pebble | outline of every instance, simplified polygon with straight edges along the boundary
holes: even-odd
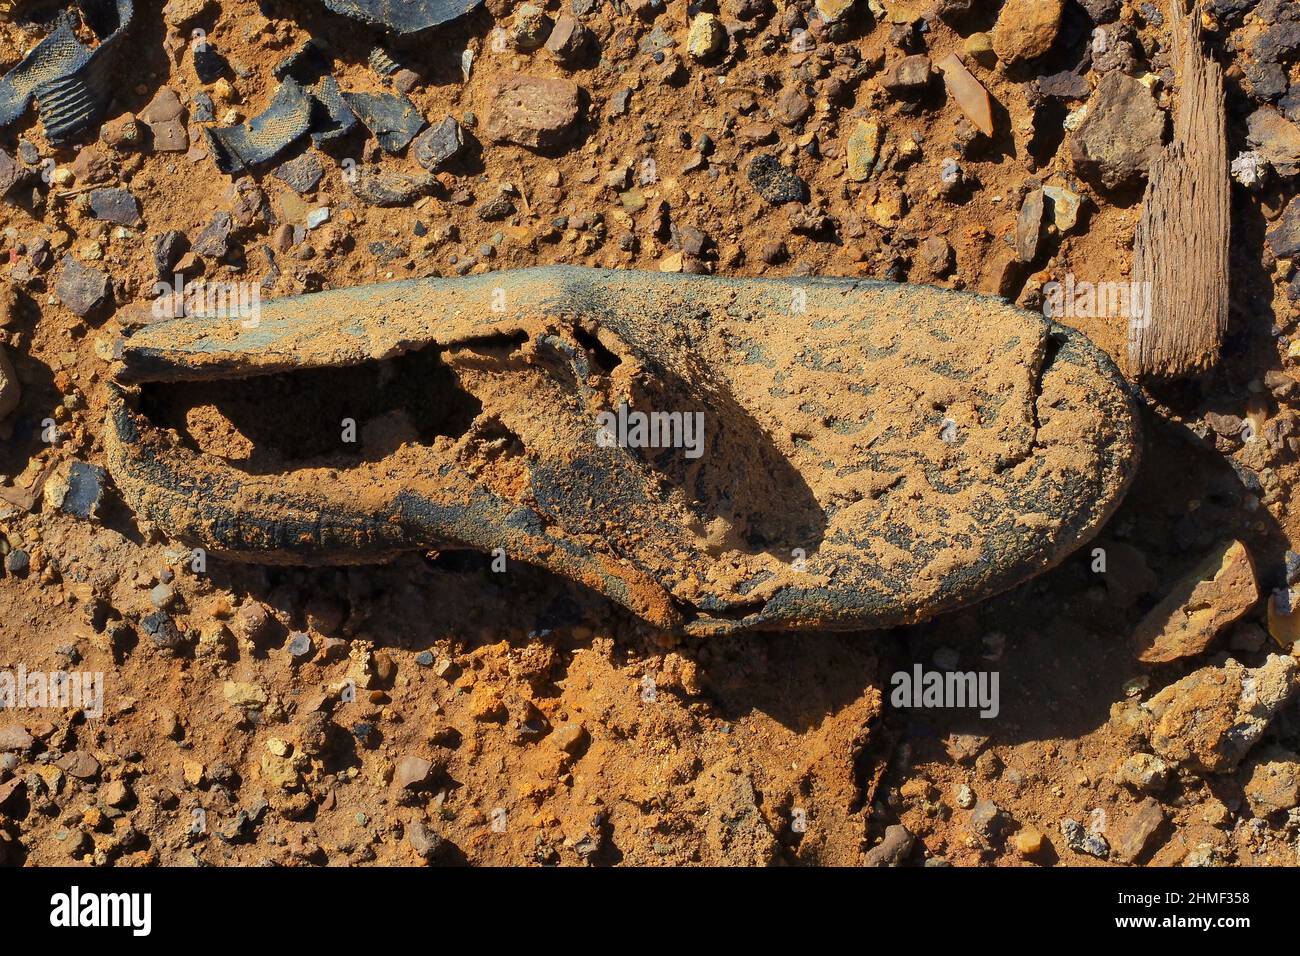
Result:
[[[991,137],[994,131],[992,108],[992,102],[986,89],[969,71],[956,54],[951,53],[937,64],[944,75],[945,84],[949,93],[967,119],[979,132]]]
[[[1115,856],[1120,862],[1133,863],[1146,851],[1152,838],[1165,821],[1164,813],[1158,802],[1148,797],[1139,806],[1136,812],[1128,818],[1119,831],[1112,844]]]
[[[1043,189],[1032,189],[1025,197],[1018,216],[1015,234],[1015,247],[1018,260],[1026,264],[1033,262],[1038,254],[1042,232],[1045,207]]]
[[[1087,106],[1086,115],[1069,137],[1072,161],[1079,176],[1108,191],[1143,181],[1151,164],[1161,151],[1166,119],[1147,86],[1130,76],[1115,71],[1103,77]]]
[[[1300,195],[1292,198],[1278,219],[1266,232],[1266,239],[1274,256],[1280,259],[1289,259],[1300,258]]]
[[[1300,804],[1300,765],[1295,754],[1275,746],[1265,751],[1253,762],[1243,789],[1252,811],[1258,817],[1265,818],[1274,813],[1291,810]]]
[[[966,784],[962,784],[958,789],[956,797],[956,804],[962,809],[971,809],[975,804],[976,800],[975,795],[970,786]]]
[[[516,8],[510,29],[510,38],[516,48],[525,52],[537,49],[545,42],[551,23],[541,8],[531,3],[523,3]]]
[[[940,236],[931,236],[924,239],[919,248],[922,267],[929,276],[939,278],[946,276],[952,269],[954,265],[954,252],[947,240]]]
[[[1258,109],[1247,118],[1247,141],[1257,154],[1283,177],[1292,177],[1300,173],[1300,126],[1286,118],[1276,108],[1266,105]]]
[[[16,547],[5,556],[5,568],[11,575],[22,576],[26,574],[30,567],[30,556],[26,550]]]
[[[559,145],[572,131],[580,113],[580,92],[576,84],[564,79],[541,78],[515,74],[506,74],[496,79],[490,88],[488,96],[489,108],[484,134],[493,142],[508,143],[538,149],[547,149]]]
[[[91,754],[84,750],[76,750],[64,755],[59,759],[55,761],[55,766],[70,776],[80,780],[92,780],[99,776],[101,768],[99,761]]]
[[[189,147],[189,140],[184,120],[184,107],[174,90],[164,86],[155,95],[148,105],[140,112],[138,118],[149,127],[152,147],[155,151],[170,152],[185,152]]]
[[[791,170],[781,164],[775,155],[765,153],[755,157],[747,170],[747,179],[756,191],[768,202],[777,205],[793,202],[806,202],[808,195],[808,185]]]
[[[1049,51],[1056,38],[1064,9],[1064,0],[1008,0],[1002,7],[992,33],[993,48],[1002,63],[1012,65],[1041,56]]]
[[[150,600],[154,607],[158,609],[167,609],[176,601],[176,595],[174,589],[169,585],[165,583],[159,583],[152,588],[150,592]]]
[[[1109,842],[1100,834],[1090,832],[1074,819],[1066,818],[1060,822],[1060,830],[1067,846],[1075,852],[1087,854],[1102,859],[1106,859],[1110,851]]]
[[[79,317],[85,317],[96,311],[109,301],[110,293],[109,277],[103,272],[84,265],[70,255],[65,255],[62,260],[62,270],[55,287],[55,293],[61,303]]]
[[[1069,233],[1077,224],[1081,201],[1077,194],[1065,188],[1053,185],[1043,187],[1047,214],[1053,224],[1062,235]]]
[[[288,642],[288,651],[291,657],[295,660],[303,660],[311,655],[313,648],[313,644],[310,635],[304,632],[299,632],[292,635]]]
[[[1139,659],[1145,663],[1164,663],[1204,653],[1222,631],[1245,615],[1258,602],[1260,595],[1250,554],[1242,542],[1233,540],[1188,572],[1171,590],[1167,597],[1152,609],[1137,626],[1133,636]]]
[[[551,743],[562,751],[571,755],[576,754],[588,741],[587,731],[580,724],[572,722],[565,722],[555,727],[550,737]]]
[[[969,827],[972,833],[985,848],[992,848],[1001,838],[1010,822],[1003,810],[994,802],[986,799],[976,803],[969,819]]]
[[[305,221],[305,225],[308,230],[314,229],[329,221],[331,217],[331,210],[327,207],[319,207],[308,213]]]
[[[134,114],[127,112],[103,124],[100,131],[100,139],[108,146],[116,150],[121,151],[139,148],[143,143],[143,131],[140,123]]]
[[[104,785],[99,794],[100,801],[108,807],[123,808],[132,800],[133,796],[131,789],[126,783],[120,780],[114,780]]]
[[[919,96],[929,86],[932,76],[932,66],[928,56],[921,54],[905,56],[894,64],[883,80],[884,87],[896,96],[907,98]]]
[[[1032,857],[1040,853],[1044,849],[1045,837],[1041,831],[1033,827],[1025,827],[1016,832],[1009,841],[1014,850],[1021,856],[1027,858]]]
[[[593,34],[576,19],[566,14],[561,14],[556,20],[545,45],[545,50],[563,65],[571,65],[583,58],[593,41]]]
[[[0,726],[0,752],[25,752],[34,745],[35,739],[25,728],[16,724]]]
[[[415,755],[407,755],[399,761],[394,771],[393,784],[399,790],[417,789],[427,782],[433,767],[432,761]]]
[[[863,860],[864,867],[896,867],[901,865],[912,850],[914,838],[910,831],[903,824],[893,824],[886,828],[882,842],[867,852]]]
[[[137,226],[141,221],[139,203],[131,192],[124,188],[103,188],[91,191],[87,197],[92,215],[98,220],[111,222],[128,227]]]
[[[1116,774],[1117,781],[1140,791],[1148,793],[1157,793],[1163,790],[1169,783],[1171,772],[1169,765],[1158,757],[1151,754],[1139,752],[1131,755],[1122,762]]]
[[[189,243],[185,234],[177,230],[170,230],[154,236],[151,240],[150,248],[155,272],[158,278],[170,281],[173,276],[173,270],[189,249]]]
[[[444,842],[441,836],[429,829],[423,821],[413,820],[405,826],[405,835],[408,843],[419,857],[426,860],[432,859],[440,850]]]
[[[694,17],[690,23],[687,40],[687,53],[696,60],[704,60],[717,55],[725,48],[727,37],[726,31],[718,17],[710,13],[700,13]]]
[[[846,146],[848,178],[856,182],[863,182],[870,178],[879,155],[879,150],[882,138],[882,130],[880,124],[875,119],[867,120],[858,120],[848,138]]]
[[[47,505],[64,513],[83,520],[97,520],[102,506],[107,474],[102,467],[74,460],[67,467],[66,471],[56,471],[47,481],[43,491],[43,498]]]
[[[417,137],[413,145],[413,153],[416,160],[424,169],[435,172],[441,169],[459,154],[464,147],[464,138],[462,128],[455,118],[449,116],[430,127]]]
[[[212,260],[223,260],[232,250],[231,236],[234,230],[234,220],[230,213],[222,211],[214,214],[207,227],[203,229],[193,243],[193,250],[196,254]]]
[[[161,650],[177,650],[184,644],[184,637],[169,614],[162,610],[157,610],[142,618],[140,622],[140,628],[143,635],[148,637],[155,647]]]

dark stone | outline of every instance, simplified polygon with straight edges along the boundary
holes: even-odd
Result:
[[[197,123],[209,123],[215,121],[215,107],[211,97],[206,91],[199,91],[192,96],[191,103],[191,119]]]
[[[478,217],[484,221],[498,221],[506,218],[515,213],[516,207],[509,197],[502,193],[498,193],[497,195],[481,204],[477,210]]]
[[[314,191],[324,176],[324,167],[314,153],[305,153],[280,165],[273,171],[273,175],[285,183],[297,193],[304,194]]]
[[[170,279],[177,264],[189,249],[189,243],[185,234],[177,230],[171,230],[154,236],[151,242],[151,252],[156,275],[161,279]]]
[[[1275,257],[1281,259],[1291,259],[1300,255],[1300,196],[1292,198],[1277,222],[1267,231],[1266,238]]]
[[[195,72],[201,82],[205,84],[214,83],[218,78],[231,72],[229,62],[209,44],[197,44],[192,47],[192,60]]]
[[[183,644],[183,637],[170,615],[165,611],[157,610],[142,618],[140,624],[142,633],[149,638],[156,647],[161,650],[175,650]]]
[[[747,179],[760,196],[772,204],[778,205],[793,202],[807,202],[808,185],[791,170],[781,165],[777,158],[770,154],[760,154],[751,162],[747,174]]]
[[[141,222],[139,203],[129,189],[119,188],[99,188],[90,192],[88,198],[92,214],[96,219],[116,223],[123,226],[134,227]]]
[[[70,255],[65,255],[62,261],[63,269],[55,287],[55,292],[60,301],[76,315],[84,317],[104,306],[110,300],[110,284],[108,276],[101,271],[85,266]]]
[[[61,504],[61,510],[67,514],[85,520],[97,517],[104,495],[104,486],[108,475],[103,467],[73,460],[69,468],[66,493]]]
[[[395,207],[409,205],[426,192],[435,182],[431,176],[418,179],[367,167],[358,167],[348,181],[353,192],[368,204],[380,207]]]
[[[1037,78],[1036,83],[1040,94],[1048,97],[1079,100],[1085,99],[1091,94],[1091,88],[1085,77],[1070,71],[1063,71],[1053,74]]]
[[[442,168],[460,153],[464,146],[463,131],[455,118],[448,116],[419,135],[414,142],[413,149],[415,160],[427,170],[436,171]]]
[[[192,246],[195,253],[206,258],[220,260],[229,254],[231,250],[230,237],[234,229],[234,221],[229,212],[217,212],[209,224],[199,235]]]

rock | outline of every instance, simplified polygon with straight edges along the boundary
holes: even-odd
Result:
[[[1108,842],[1102,835],[1090,832],[1075,820],[1068,818],[1061,821],[1060,830],[1067,846],[1075,852],[1087,854],[1104,860],[1109,855],[1110,849]]]
[[[882,135],[880,124],[873,120],[858,120],[849,136],[846,146],[847,160],[847,170],[849,179],[856,182],[863,182],[870,178],[878,158]]]
[[[987,799],[977,802],[971,813],[968,827],[981,845],[991,850],[1002,838],[1010,822],[1005,812],[992,801]]]
[[[1134,863],[1147,848],[1153,836],[1165,821],[1164,813],[1158,802],[1148,797],[1139,806],[1136,812],[1126,820],[1112,844],[1115,855],[1118,860],[1125,863]]]
[[[895,97],[912,98],[920,96],[930,84],[933,72],[929,57],[922,54],[917,54],[904,57],[894,64],[884,77],[883,84]]]
[[[156,275],[159,279],[171,282],[175,267],[189,250],[189,241],[183,232],[172,230],[154,236],[151,241],[151,254]]]
[[[1247,549],[1240,541],[1233,541],[1218,549],[1183,578],[1163,600],[1144,617],[1135,631],[1133,640],[1140,660],[1146,663],[1163,663],[1200,654],[1207,650],[1221,631],[1241,618],[1257,603],[1259,596],[1253,564]]]
[[[81,149],[69,167],[76,181],[85,184],[107,181],[112,178],[112,168],[108,160],[101,151],[91,146],[87,146]]]
[[[189,147],[189,139],[184,120],[184,108],[177,94],[168,87],[162,87],[137,117],[150,128],[152,144],[154,151],[166,151],[185,152]]]
[[[1298,662],[1290,656],[1270,655],[1262,666],[1250,670],[1231,658],[1220,667],[1210,666],[1198,670],[1160,691],[1142,706],[1154,721],[1148,736],[1154,751],[1165,759],[1204,773],[1220,773],[1233,770],[1261,737],[1273,717],[1291,698],[1296,686]]]
[[[550,22],[542,9],[531,3],[523,3],[515,11],[510,30],[510,37],[517,49],[527,52],[536,49],[541,46],[547,38]]]
[[[1290,121],[1272,106],[1263,106],[1250,115],[1247,120],[1248,132],[1247,139],[1252,148],[1282,176],[1290,177],[1300,173],[1300,126]]]
[[[184,645],[184,637],[169,614],[162,610],[157,610],[142,618],[140,622],[141,635],[147,637],[160,650],[175,651]]]
[[[414,820],[405,826],[405,835],[408,843],[419,857],[426,860],[432,859],[440,850],[444,842],[442,837],[431,830],[421,820]]]
[[[1300,803],[1300,764],[1296,755],[1275,747],[1270,748],[1252,763],[1248,778],[1243,789],[1252,811],[1258,817],[1265,818],[1276,812],[1292,810]]]
[[[490,88],[488,114],[484,132],[492,142],[510,143],[535,149],[547,149],[562,143],[572,131],[580,113],[580,91],[576,84],[564,79],[547,79],[514,74],[508,74],[495,80]]]
[[[230,238],[234,230],[234,221],[230,213],[222,211],[215,214],[193,243],[193,252],[208,259],[219,260],[224,259],[232,250]]]
[[[34,745],[35,739],[26,729],[19,725],[12,724],[0,727],[0,752],[9,753],[26,751]]]
[[[260,710],[268,703],[268,697],[266,691],[256,684],[226,681],[223,686],[223,695],[228,704],[242,709],[255,710]]]
[[[717,55],[726,47],[727,35],[721,21],[712,13],[702,13],[695,16],[690,23],[687,40],[687,53],[696,60],[704,60]]]
[[[6,418],[16,410],[21,398],[21,386],[4,346],[0,345],[0,423],[3,423]]]
[[[100,131],[100,139],[108,146],[115,150],[122,151],[136,149],[143,145],[144,139],[142,125],[134,114],[127,112],[103,124]]]
[[[300,195],[310,193],[316,189],[324,175],[324,166],[314,153],[305,153],[281,164],[274,169],[272,174]]]
[[[1114,21],[1119,17],[1122,7],[1123,0],[1077,0],[1094,23],[1100,24]]]
[[[1292,198],[1279,218],[1266,232],[1266,239],[1275,257],[1282,259],[1292,259],[1300,257],[1300,195]]]
[[[808,185],[791,170],[783,166],[773,154],[760,154],[754,158],[747,171],[747,179],[756,191],[768,202],[777,205],[793,202],[806,202],[808,195]]]
[[[1039,93],[1044,96],[1060,99],[1077,100],[1085,100],[1090,94],[1092,89],[1085,76],[1071,70],[1067,70],[1037,78],[1035,82]]]
[[[1009,65],[1036,58],[1048,52],[1056,38],[1064,9],[1064,0],[1009,0],[1003,5],[992,33],[993,48],[1000,60]]]
[[[1148,169],[1162,148],[1166,119],[1147,86],[1130,76],[1115,72],[1106,75],[1095,90],[1085,117],[1070,137],[1071,154],[1074,167],[1081,177],[1105,190],[1114,190],[1146,179]]]
[[[1151,754],[1140,752],[1129,756],[1122,762],[1116,774],[1117,781],[1145,793],[1156,793],[1161,791],[1168,785],[1170,777],[1170,768],[1163,760]]]
[[[85,266],[68,254],[61,259],[63,268],[55,287],[55,293],[62,304],[79,317],[86,317],[108,303],[110,298],[110,286],[109,277],[101,271]]]
[[[947,90],[962,112],[974,127],[986,136],[992,136],[994,131],[991,98],[981,83],[970,73],[956,54],[952,53],[939,62],[939,68],[943,73]]]
[[[366,166],[355,169],[355,175],[348,180],[352,192],[369,205],[380,207],[394,207],[410,205],[427,192],[437,181],[429,174],[416,178],[385,171],[381,168]]]
[[[394,771],[393,784],[398,790],[412,790],[420,788],[428,781],[433,767],[432,761],[415,755],[407,755],[399,761]]]
[[[240,638],[254,645],[261,644],[269,639],[274,629],[274,620],[265,606],[258,601],[250,601],[239,608],[233,619],[234,631]]]
[[[215,83],[224,76],[231,72],[230,65],[226,58],[210,44],[195,44],[190,46],[192,63],[196,75],[202,84],[206,85]]]
[[[139,203],[131,192],[124,188],[102,188],[92,190],[87,197],[92,215],[96,219],[110,222],[129,227],[136,227],[141,221]]]
[[[57,471],[47,480],[43,490],[43,497],[47,506],[83,520],[97,520],[103,500],[103,489],[108,476],[102,467],[74,460],[65,469]]]
[[[929,276],[940,278],[946,276],[952,269],[954,265],[954,252],[947,240],[939,236],[929,236],[922,242],[919,249],[922,267]]]
[[[868,867],[896,867],[901,865],[910,853],[914,842],[913,836],[903,824],[895,824],[887,827],[881,843],[866,853],[863,864]]]
[[[574,755],[586,745],[588,738],[587,732],[582,725],[572,722],[566,722],[555,727],[550,736],[550,742],[563,752]]]
[[[109,807],[124,808],[131,800],[133,795],[129,786],[121,780],[115,780],[106,784],[101,790],[99,796],[100,802]]]
[[[205,13],[213,6],[213,0],[169,0],[162,8],[163,16],[167,23],[178,28],[186,27]]]
[[[580,60],[591,46],[593,34],[573,17],[562,13],[556,20],[544,47],[560,64],[571,65]]]
[[[835,22],[847,15],[854,5],[855,0],[815,0],[815,8],[827,22]]]
[[[1010,844],[1019,855],[1026,858],[1031,858],[1041,853],[1044,847],[1045,837],[1043,833],[1034,827],[1026,827],[1016,832],[1009,840]]]
[[[55,765],[70,776],[80,780],[93,780],[100,774],[100,764],[88,751],[78,750],[66,754],[56,761]]]
[[[1042,187],[1046,203],[1047,214],[1051,222],[1062,235],[1069,233],[1077,223],[1082,199],[1075,193],[1062,187],[1050,185]]]
[[[1037,256],[1041,237],[1044,212],[1044,193],[1042,189],[1033,189],[1025,197],[1018,216],[1015,234],[1015,247],[1018,260],[1026,264],[1033,262]]]
[[[516,212],[516,208],[509,196],[504,193],[497,193],[496,195],[479,205],[476,210],[477,218],[489,222],[499,221],[507,218]]]
[[[414,141],[413,153],[418,163],[424,168],[432,172],[440,170],[460,153],[464,146],[463,130],[455,118],[449,116],[426,130]]]

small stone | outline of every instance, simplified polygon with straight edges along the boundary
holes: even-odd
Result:
[[[1062,235],[1069,233],[1077,224],[1081,201],[1077,194],[1065,188],[1052,185],[1042,187],[1046,203],[1047,214],[1051,222]]]
[[[189,250],[189,243],[185,234],[177,230],[172,230],[154,236],[151,241],[151,254],[156,275],[161,280],[171,281],[177,265]]]
[[[70,776],[80,780],[93,780],[99,775],[101,767],[99,763],[92,754],[83,750],[77,750],[66,754],[55,762],[55,766]]]
[[[1292,198],[1277,221],[1266,231],[1267,242],[1275,257],[1282,259],[1291,259],[1300,258],[1300,195]]]
[[[985,32],[976,32],[968,36],[963,43],[962,52],[966,58],[986,66],[991,64],[995,58],[991,36]]]
[[[1061,821],[1060,830],[1067,846],[1075,852],[1087,854],[1105,860],[1109,854],[1110,848],[1108,843],[1102,835],[1090,832],[1075,820],[1067,818]]]
[[[1001,838],[1009,822],[1005,813],[992,800],[982,800],[977,803],[971,813],[969,827],[973,834],[985,848],[992,848]]]
[[[124,808],[131,800],[133,795],[128,785],[120,780],[115,780],[104,785],[99,794],[100,801],[107,806],[117,808]]]
[[[1162,791],[1168,784],[1170,777],[1170,768],[1163,760],[1151,754],[1145,753],[1136,753],[1126,758],[1121,764],[1116,775],[1118,782],[1128,785],[1142,792],[1155,793]]]
[[[1014,850],[1022,857],[1031,858],[1043,851],[1046,836],[1039,830],[1032,827],[1025,827],[1015,833],[1009,841]]]
[[[783,166],[773,154],[760,154],[751,163],[747,172],[747,179],[756,191],[768,202],[777,205],[793,202],[806,202],[808,195],[808,185],[791,170]]]
[[[5,556],[4,566],[7,572],[19,577],[24,576],[28,573],[30,566],[30,555],[25,549],[15,548]]]
[[[152,588],[150,592],[150,600],[154,607],[158,609],[168,609],[176,600],[176,595],[174,589],[168,583],[159,583]]]
[[[234,222],[230,213],[222,211],[215,214],[208,225],[193,242],[193,250],[196,254],[212,260],[222,260],[232,251],[231,236],[234,230]]]
[[[1253,564],[1245,545],[1237,540],[1222,547],[1182,578],[1165,599],[1148,613],[1138,625],[1133,638],[1140,660],[1146,663],[1164,663],[1202,653],[1207,650],[1221,631],[1238,620],[1257,603],[1259,596]]]
[[[959,788],[956,797],[956,802],[959,808],[964,809],[970,809],[975,805],[976,799],[973,791],[970,786],[966,784],[962,784]]]
[[[1164,813],[1158,802],[1151,798],[1147,798],[1142,802],[1134,815],[1127,820],[1113,844],[1113,849],[1117,860],[1126,863],[1134,863],[1147,848],[1153,836],[1165,821]]]
[[[55,287],[55,292],[61,303],[79,317],[85,317],[96,311],[109,301],[110,293],[109,277],[103,272],[83,265],[71,256],[64,256],[62,260],[63,269]]]
[[[1015,236],[1015,245],[1017,257],[1021,263],[1029,264],[1037,257],[1042,231],[1043,218],[1045,209],[1043,189],[1033,189],[1026,196],[1022,204],[1017,221]]]
[[[946,276],[952,269],[954,265],[954,252],[947,240],[940,236],[929,236],[922,242],[919,250],[922,267],[929,276],[939,278]]]
[[[98,520],[103,500],[103,489],[108,477],[103,467],[73,460],[64,471],[57,472],[47,480],[43,493],[44,502],[51,507],[82,520]]]
[[[305,225],[308,230],[317,228],[330,220],[331,216],[331,210],[327,207],[321,207],[312,210],[307,216],[305,221]]]
[[[193,44],[191,48],[194,71],[200,82],[206,85],[215,83],[226,74],[230,73],[230,63],[210,44]]]
[[[690,24],[687,40],[687,53],[696,60],[705,60],[718,54],[725,48],[727,37],[726,31],[719,19],[711,13],[701,13],[694,17]]]
[[[868,867],[896,867],[901,865],[912,850],[915,838],[903,824],[894,824],[887,827],[881,843],[869,851],[864,857],[863,864]]]
[[[1048,52],[1056,38],[1064,9],[1064,0],[1009,0],[1003,5],[992,33],[993,48],[1001,62],[1011,65],[1039,57]]]
[[[394,771],[393,784],[398,790],[412,790],[420,788],[428,781],[433,765],[432,761],[415,755],[407,755],[399,761]]]
[[[143,635],[149,638],[156,648],[160,650],[177,650],[184,644],[183,636],[169,614],[162,610],[156,610],[140,620],[140,628]]]
[[[290,656],[296,661],[300,661],[309,657],[313,650],[313,644],[310,635],[304,632],[299,632],[290,636],[287,645]]]
[[[418,163],[427,170],[435,172],[441,169],[459,154],[464,146],[464,141],[462,128],[455,118],[449,116],[425,130],[413,143],[413,153]]]
[[[850,135],[846,145],[848,178],[856,182],[863,182],[870,178],[878,158],[882,135],[880,124],[874,120],[859,120]]]
[[[559,749],[571,755],[575,754],[586,744],[588,737],[586,730],[579,724],[571,722],[566,722],[555,727],[550,737],[551,743]]]
[[[556,20],[544,47],[561,64],[570,65],[580,60],[591,46],[593,35],[573,17],[562,13]]]
[[[1147,86],[1134,78],[1117,71],[1105,75],[1094,92],[1085,116],[1070,137],[1071,156],[1075,168],[1081,177],[1104,189],[1113,190],[1145,179],[1149,168],[1162,148],[1166,119]]]
[[[386,208],[411,205],[437,182],[434,178],[427,174],[422,178],[415,178],[386,171],[382,169],[368,166],[356,169],[356,175],[347,180],[353,193],[369,205]]]
[[[387,93],[356,93],[342,93],[348,106],[360,121],[371,133],[385,152],[395,154],[403,151],[425,125],[425,120],[413,102],[405,96]]]
[[[419,857],[426,860],[432,859],[439,851],[444,841],[441,836],[429,829],[422,821],[414,820],[405,826],[405,834],[408,843]]]
[[[157,151],[167,151],[184,152],[189,148],[189,141],[184,120],[184,108],[177,94],[168,87],[162,87],[147,106],[140,113],[138,118],[149,127],[153,149]]]
[[[956,54],[952,53],[940,61],[938,65],[944,76],[946,86],[949,93],[967,119],[979,132],[991,137],[994,131],[991,100],[985,88],[969,71]]]
[[[265,606],[258,601],[252,601],[241,606],[235,614],[233,621],[235,633],[242,639],[257,646],[270,638],[274,625],[274,620]]]
[[[510,38],[517,49],[527,52],[539,48],[547,38],[550,22],[545,13],[541,8],[531,3],[523,3],[516,8],[510,31]]]
[[[226,681],[223,687],[223,696],[230,705],[244,709],[259,710],[265,706],[268,701],[268,697],[266,691],[257,685],[249,683],[243,683]]]
[[[100,140],[113,149],[121,151],[139,148],[143,143],[143,131],[140,123],[134,114],[128,112],[107,122],[100,129]]]
[[[1254,815],[1264,819],[1274,813],[1291,810],[1300,804],[1300,767],[1296,755],[1279,748],[1270,748],[1254,761],[1243,789]]]
[[[425,650],[417,654],[414,659],[416,665],[422,667],[432,667],[434,663],[434,657],[431,651]]]
[[[503,220],[516,213],[516,208],[510,197],[503,193],[499,193],[478,206],[476,213],[481,220],[490,222]]]
[[[93,190],[89,193],[88,199],[91,212],[94,218],[130,227],[137,226],[141,221],[138,201],[130,191],[124,188],[105,188]]]
[[[1286,118],[1273,106],[1262,106],[1247,118],[1248,131],[1247,140],[1258,155],[1285,178],[1300,174],[1300,126]]]
[[[10,753],[27,751],[34,745],[35,739],[25,728],[16,724],[0,726],[0,752]]]
[[[305,153],[280,165],[273,170],[273,175],[299,194],[311,193],[316,189],[324,175],[324,166],[314,153]]]
[[[510,143],[535,149],[547,149],[558,145],[570,134],[577,121],[580,110],[579,88],[569,80],[531,77],[518,74],[510,74],[498,78],[490,88],[488,118],[484,132],[490,140],[500,143]]]
[[[919,96],[929,86],[932,76],[932,68],[930,58],[921,53],[904,57],[889,70],[883,81],[884,87],[897,96],[907,98]]]

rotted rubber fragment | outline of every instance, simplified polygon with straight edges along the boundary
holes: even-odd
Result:
[[[112,95],[112,70],[114,53],[133,18],[133,0],[81,0],[76,4],[70,4],[56,16],[54,29],[26,56],[0,80],[0,126],[7,126],[20,118],[35,99],[46,136],[55,145],[63,144],[98,124]],[[99,42],[93,49],[85,46],[77,36],[76,8]]]
[[[758,629],[869,629],[911,623],[986,599],[1052,567],[1094,536],[1119,504],[1138,464],[1139,430],[1132,394],[1109,358],[1079,333],[997,299],[929,287],[840,279],[741,279],[550,266],[450,279],[420,279],[265,301],[256,321],[190,317],[144,326],[125,340],[111,393],[106,445],[112,478],[138,515],[179,540],[249,562],[296,564],[375,561],[405,550],[498,550],[597,590],[657,627],[703,635]],[[341,417],[355,416],[357,444],[336,440]]]
[[[335,12],[390,31],[400,35],[415,33],[458,19],[478,7],[483,0],[324,0],[325,7]]]
[[[267,109],[245,123],[227,127],[204,127],[204,132],[215,163],[221,172],[229,174],[241,173],[274,159],[301,137],[305,136],[311,128],[313,100],[297,81],[289,76],[278,87]]]

